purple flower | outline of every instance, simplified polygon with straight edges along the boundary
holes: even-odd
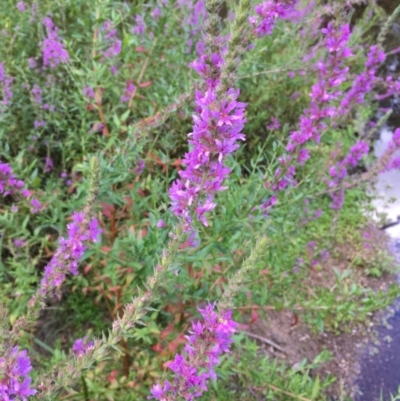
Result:
[[[330,253],[327,249],[325,249],[325,248],[321,250],[320,255],[322,261],[324,261],[329,257]]]
[[[48,173],[53,169],[54,165],[52,159],[50,157],[46,157],[45,159],[45,163],[44,172],[47,173]]]
[[[151,15],[154,20],[158,21],[159,17],[160,19],[161,14],[161,10],[157,7],[152,11]]]
[[[122,42],[117,36],[117,30],[113,26],[112,21],[105,21],[103,24],[102,29],[105,33],[104,38],[105,38],[105,42],[108,46],[106,50],[103,55],[106,59],[110,59],[114,58],[120,54],[122,49]]]
[[[271,117],[271,124],[268,125],[267,128],[272,131],[274,130],[278,130],[280,128],[280,124],[278,120],[274,117]]]
[[[11,167],[6,163],[2,163],[0,160],[0,192],[3,196],[14,195],[21,195],[26,198],[31,196],[31,192],[27,189],[23,189],[24,185],[23,181],[18,179],[13,173]]]
[[[309,150],[305,147],[309,141],[313,141],[319,143],[321,134],[325,128],[324,120],[339,115],[339,110],[332,104],[340,98],[341,92],[337,89],[347,78],[348,68],[344,67],[344,60],[352,55],[351,51],[347,46],[350,34],[350,29],[347,24],[336,28],[331,21],[326,28],[322,29],[324,36],[324,44],[328,51],[326,60],[321,60],[315,65],[318,76],[318,81],[312,86],[310,96],[310,106],[305,110],[300,118],[298,126],[296,130],[290,133],[288,143],[286,147],[287,154],[279,159],[280,166],[275,170],[274,181],[271,187],[272,191],[276,193],[282,191],[288,187],[295,185],[296,164],[303,165],[310,157]],[[283,11],[279,8],[274,10],[275,15],[279,15]]]
[[[19,1],[16,6],[19,11],[23,12],[26,10],[25,6],[26,8],[24,1]]]
[[[8,401],[18,400],[27,401],[29,397],[36,394],[36,390],[30,387],[31,385],[31,378],[28,376],[32,368],[30,363],[30,359],[27,355],[27,351],[25,350],[19,351],[18,346],[13,347],[5,350],[5,355],[0,358],[0,395],[1,400]]]
[[[381,172],[392,170],[400,169],[400,156],[392,157],[395,153],[397,151],[400,149],[400,128],[397,128],[394,132],[391,140],[386,151],[382,156],[381,159],[389,161],[386,164],[382,166]]]
[[[264,212],[264,216],[267,217],[268,215],[268,211],[272,206],[276,204],[277,200],[277,198],[276,196],[272,196],[272,197],[262,203],[261,208]]]
[[[14,79],[13,77],[10,77],[6,75],[3,63],[0,62],[0,87],[2,91],[3,99],[1,102],[0,111],[0,112],[4,112],[6,107],[7,106],[11,104],[11,100],[13,96],[13,94],[11,88],[11,84],[13,83]]]
[[[191,400],[202,395],[207,389],[207,385],[210,378],[217,380],[214,368],[219,362],[222,354],[228,352],[233,341],[232,337],[236,327],[237,323],[231,320],[231,310],[221,314],[215,313],[215,304],[208,304],[205,309],[198,309],[203,318],[203,322],[192,323],[192,329],[187,337],[187,341],[182,354],[177,354],[172,362],[169,363],[168,367],[174,374],[173,382],[165,381],[163,385],[157,384],[152,387],[149,399],[170,400],[181,398]]]
[[[28,65],[30,69],[35,69],[37,66],[37,61],[33,58],[29,58],[28,61]]]
[[[33,198],[30,202],[31,206],[32,204],[33,210],[32,208],[33,213],[36,213],[40,211],[41,207],[42,207],[40,202],[35,198]]]
[[[104,54],[104,57],[109,58],[115,57],[119,55],[121,52],[122,48],[122,44],[121,40],[117,40],[114,40]]]
[[[82,94],[85,96],[90,99],[94,99],[95,98],[95,94],[93,88],[90,86],[88,86],[82,89]]]
[[[26,242],[26,241],[22,239],[17,238],[13,240],[14,245],[18,248],[20,248],[24,246]]]
[[[35,120],[34,123],[34,128],[37,129],[41,128],[42,127],[46,126],[46,122],[42,120]]]
[[[369,150],[369,143],[367,142],[359,141],[353,146],[352,146],[349,153],[343,161],[342,163],[349,166],[355,167],[364,155],[368,154]]]
[[[98,123],[94,123],[92,127],[88,132],[90,133],[94,133],[102,131],[103,127],[104,129],[104,124],[97,122]]]
[[[130,79],[126,82],[126,86],[124,92],[124,93],[120,98],[122,102],[129,102],[134,93],[136,89],[136,88],[131,79]]]
[[[311,241],[306,245],[307,249],[311,251],[316,249],[317,246],[315,241]]]
[[[131,27],[131,32],[134,34],[138,35],[142,35],[145,33],[146,29],[146,26],[143,17],[138,14],[136,14],[135,17],[135,21],[136,25],[132,28]]]
[[[314,216],[315,219],[319,218],[321,216],[323,212],[323,211],[319,209],[315,211]]]
[[[274,28],[275,24],[278,19],[284,19],[288,17],[294,10],[297,0],[282,1],[280,0],[268,0],[256,6],[255,5],[255,9],[257,16],[251,16],[249,20],[250,24],[254,27],[254,32],[258,37],[262,37],[271,34]]]
[[[204,25],[207,15],[205,5],[205,1],[203,0],[192,1],[178,0],[176,6],[182,10],[183,18],[182,25],[188,33],[189,38],[195,38],[200,33],[202,28]]]
[[[160,219],[157,223],[156,227],[159,228],[166,228],[167,226],[163,219]]]
[[[67,62],[69,58],[69,54],[65,49],[63,44],[58,36],[58,28],[54,24],[50,17],[45,17],[42,22],[46,29],[47,35],[43,42],[42,46],[43,62],[44,67],[55,68],[58,64]]]
[[[84,244],[88,241],[98,241],[101,230],[96,219],[87,220],[84,212],[74,212],[72,216],[72,223],[67,225],[67,238],[59,238],[59,246],[48,265],[45,267],[45,271],[41,283],[41,292],[43,297],[63,282],[67,273],[78,274],[78,266],[79,260],[83,255],[88,246]]]
[[[368,154],[369,150],[369,145],[367,142],[359,141],[354,145],[352,146],[349,152],[345,158],[339,162],[329,168],[329,174],[331,178],[328,182],[328,187],[339,187],[340,185],[347,176],[348,175],[347,170],[350,167],[355,167],[364,155]],[[344,191],[341,189],[338,190],[330,193],[332,199],[331,208],[337,210],[341,208],[343,204],[344,198]]]
[[[145,161],[141,159],[139,159],[137,163],[136,169],[135,167],[134,170],[133,170],[136,175],[140,175],[144,171],[145,165]]]
[[[81,339],[77,339],[74,343],[72,347],[72,350],[75,355],[75,356],[80,357],[85,354],[92,349],[94,345],[94,341],[88,341],[86,337]]]
[[[384,61],[386,57],[385,53],[377,46],[371,46],[365,65],[365,70],[354,79],[352,88],[347,92],[341,101],[340,108],[341,114],[349,114],[352,105],[362,104],[364,101],[365,95],[369,93],[372,89],[381,79],[376,74],[379,67]]]
[[[244,114],[245,104],[237,101],[239,90],[229,89],[222,99],[218,99],[215,90],[210,88],[203,95],[199,90],[196,94],[197,113],[193,116],[194,123],[193,132],[189,134],[189,143],[192,147],[191,151],[185,154],[184,163],[186,170],[180,171],[181,178],[176,181],[170,189],[171,209],[176,215],[183,218],[190,228],[192,220],[191,210],[194,206],[197,217],[203,224],[207,224],[204,214],[214,209],[216,205],[212,202],[215,192],[224,190],[223,181],[231,170],[223,165],[227,155],[235,151],[240,146],[235,142],[246,139],[241,132],[246,120]]]

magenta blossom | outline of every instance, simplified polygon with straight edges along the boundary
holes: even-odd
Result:
[[[85,338],[79,339],[76,340],[73,345],[72,350],[75,355],[75,356],[79,357],[85,354],[92,349],[94,345],[94,341],[88,341],[86,337]]]
[[[27,9],[26,8],[24,1],[19,1],[16,6],[19,11],[23,12]]]
[[[4,112],[7,106],[11,104],[12,96],[13,98],[13,93],[11,87],[12,83],[14,82],[14,78],[7,75],[5,71],[3,63],[0,62],[0,88],[2,93],[3,99],[0,104],[0,112]]]
[[[55,68],[58,64],[67,62],[69,58],[69,53],[65,50],[64,45],[61,40],[58,36],[58,28],[54,24],[51,18],[47,17],[43,19],[42,23],[46,28],[47,35],[43,42],[42,46],[43,60],[43,65],[46,67]]]
[[[345,158],[339,162],[329,168],[329,173],[330,177],[328,181],[328,187],[339,187],[348,174],[347,170],[351,167],[355,167],[362,158],[363,156],[368,154],[369,150],[369,145],[367,142],[359,141],[354,145],[352,146],[349,152]],[[340,188],[330,194],[332,199],[331,208],[337,210],[341,208],[343,204],[344,200],[344,190]]]
[[[286,189],[287,187],[296,185],[296,166],[304,164],[310,157],[309,151],[305,146],[312,141],[319,143],[321,134],[326,129],[325,119],[331,118],[337,116],[339,112],[337,107],[335,107],[335,103],[342,94],[338,88],[347,78],[348,72],[348,68],[344,66],[345,60],[353,55],[347,44],[350,36],[350,25],[346,25],[335,27],[331,21],[327,27],[321,30],[324,36],[324,44],[328,52],[326,59],[320,61],[315,65],[318,75],[318,81],[312,86],[310,94],[310,106],[305,110],[300,118],[297,130],[290,132],[289,139],[286,149],[287,153],[278,159],[280,165],[276,170],[274,176],[274,181],[271,187],[272,191],[276,194]],[[264,210],[272,206],[268,203],[261,206]]]
[[[0,358],[0,399],[3,401],[12,401],[16,400],[27,401],[28,398],[36,394],[36,390],[31,387],[31,379],[28,375],[32,369],[30,359],[27,355],[27,351],[25,350],[19,351],[18,346],[6,350],[5,355]]]
[[[214,310],[216,304],[208,304],[205,309],[198,309],[203,318],[203,322],[192,323],[192,329],[186,337],[187,341],[182,354],[177,354],[174,360],[169,363],[168,367],[174,374],[173,382],[165,381],[164,385],[158,384],[152,386],[150,399],[157,399],[161,401],[170,401],[182,398],[190,401],[197,397],[199,397],[207,390],[207,386],[210,378],[216,381],[217,377],[214,368],[220,361],[222,355],[228,352],[233,341],[232,337],[238,324],[231,319],[231,310],[219,315]]]
[[[136,88],[131,79],[130,79],[126,82],[126,86],[124,92],[124,93],[121,97],[121,101],[124,102],[129,102],[134,93],[136,89]]]
[[[59,240],[59,247],[46,267],[43,278],[41,282],[41,291],[44,296],[63,282],[67,273],[78,274],[78,266],[79,260],[83,255],[87,247],[86,242],[91,241],[95,242],[98,241],[101,230],[96,219],[92,219],[90,222],[86,221],[84,212],[74,212],[72,216],[72,223],[67,225],[68,233],[66,238],[61,237]]]
[[[88,86],[82,89],[82,94],[86,97],[90,99],[94,99],[95,98],[95,94],[93,88],[90,86]]]
[[[261,37],[271,34],[278,19],[284,19],[288,17],[294,10],[297,0],[281,1],[283,0],[268,0],[256,6],[255,5],[255,9],[257,16],[250,17],[250,23],[254,28],[254,32],[256,36]]]

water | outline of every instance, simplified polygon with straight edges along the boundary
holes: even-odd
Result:
[[[378,334],[379,345],[371,344],[368,348],[365,355],[361,361],[361,372],[356,384],[360,392],[356,399],[358,401],[379,401],[381,394],[384,401],[391,399],[390,394],[397,395],[400,384],[400,299],[397,299],[390,308],[390,314],[387,320],[387,326],[379,327]],[[396,221],[400,215],[400,170],[393,170],[379,175],[376,186],[376,198],[373,203],[377,213],[386,213],[388,221]],[[400,263],[400,223],[385,230],[390,237],[390,248],[397,262]],[[380,138],[375,144],[374,152],[377,159],[383,154],[392,138],[392,131],[384,127],[380,134]],[[400,283],[400,275],[398,278]]]

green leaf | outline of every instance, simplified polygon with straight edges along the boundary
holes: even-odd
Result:
[[[313,400],[318,396],[320,389],[320,380],[319,376],[317,376],[314,383],[312,390],[311,396],[311,400]]]

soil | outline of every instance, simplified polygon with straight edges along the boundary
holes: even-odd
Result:
[[[356,397],[359,393],[358,378],[361,371],[361,364],[364,357],[378,341],[377,327],[381,324],[383,317],[387,315],[387,311],[381,311],[375,314],[368,323],[348,326],[346,331],[337,333],[329,331],[320,333],[315,333],[311,331],[309,326],[300,320],[293,326],[293,311],[288,310],[278,311],[272,310],[267,312],[266,320],[259,319],[251,325],[248,331],[259,343],[265,354],[286,362],[288,366],[294,366],[305,359],[311,363],[317,355],[326,350],[331,353],[332,359],[312,373],[323,378],[332,375],[337,378],[328,391],[328,399],[334,400],[343,399],[343,396]],[[356,250],[351,244],[339,245],[339,257],[334,259],[328,259],[322,270],[310,275],[309,280],[310,287],[324,285],[330,288],[334,283],[333,266],[342,272],[348,268]],[[369,277],[361,267],[354,270],[352,281],[375,290],[387,290],[392,283],[396,282],[396,276],[392,273],[385,273],[379,278]],[[387,237],[384,232],[370,227],[368,232],[372,233],[369,241],[383,249],[388,249]],[[365,248],[363,256],[368,260],[375,248]],[[269,345],[270,341],[276,345]]]

